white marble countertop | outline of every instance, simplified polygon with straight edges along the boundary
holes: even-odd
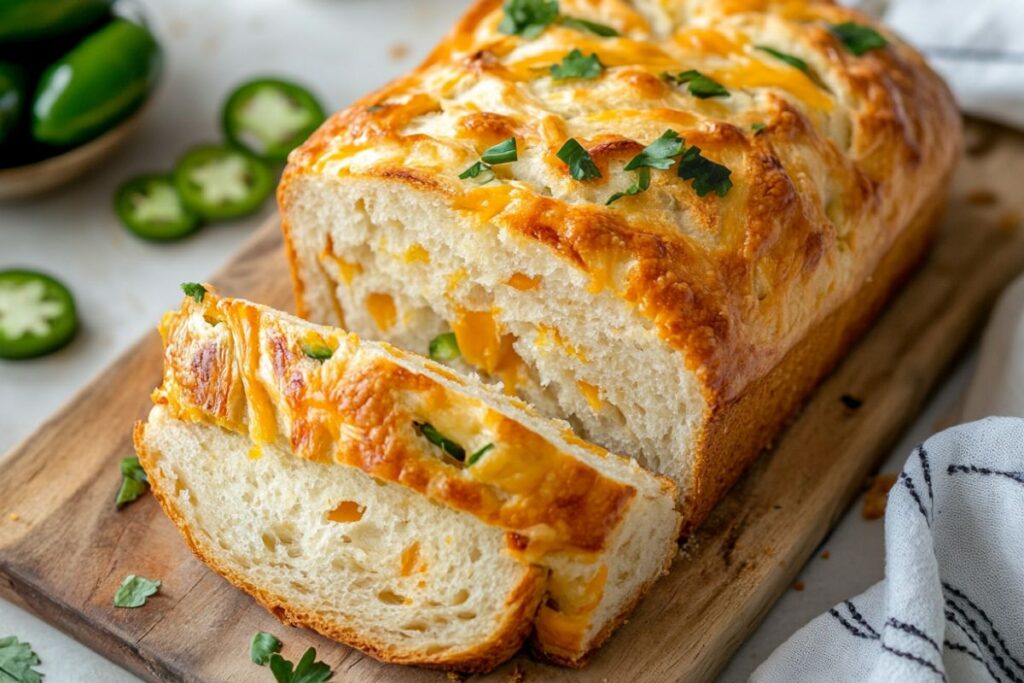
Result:
[[[105,166],[71,187],[43,199],[0,207],[0,267],[21,266],[54,272],[75,292],[84,329],[70,346],[52,357],[26,362],[0,362],[0,452],[5,452],[32,430],[180,299],[179,282],[205,278],[230,256],[260,222],[259,217],[209,227],[180,244],[154,246],[135,239],[118,225],[112,210],[112,196],[119,183],[137,173],[171,168],[177,156],[193,144],[219,139],[219,108],[232,86],[250,76],[269,74],[290,76],[313,86],[328,107],[336,109],[415,64],[450,26],[468,0],[142,0],[166,49],[167,62],[163,80],[138,135]],[[856,505],[824,544],[831,559],[815,556],[802,571],[803,591],[788,590],[721,676],[720,681],[742,681],[780,643],[811,618],[880,579],[883,572],[883,523],[863,520]],[[41,668],[50,683],[123,683],[138,679],[14,606],[0,600],[0,637],[12,634],[31,643],[43,661]],[[913,444],[932,433],[936,419],[950,410],[966,386],[967,368],[961,366],[906,435],[882,470],[897,472]]]

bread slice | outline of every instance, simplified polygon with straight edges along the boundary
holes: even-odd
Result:
[[[560,12],[613,28],[599,35],[559,20],[524,35],[508,35],[501,0],[478,0],[422,66],[336,114],[291,158],[278,192],[300,315],[422,352],[435,335],[453,330],[463,351],[457,367],[474,369],[554,417],[568,420],[580,435],[672,477],[681,487],[686,529],[697,525],[864,329],[922,253],[947,190],[961,139],[959,115],[948,89],[917,52],[868,18],[831,2],[561,0]],[[606,203],[639,180],[626,164],[669,130],[683,137],[691,166],[696,152],[729,178],[707,189],[690,180],[678,156],[651,173],[649,189]],[[492,146],[514,137],[519,157],[478,178],[460,177]],[[551,67],[576,50],[600,63],[593,78],[554,79]],[[875,48],[855,55],[834,28],[849,22],[879,33]],[[558,152],[572,140],[587,152],[600,176],[577,179]],[[717,82],[727,95],[700,97],[676,76],[694,69]]]
[[[245,301],[219,298],[208,289],[200,302],[190,299],[162,320],[166,371],[147,422],[136,427],[135,444],[159,501],[199,557],[286,622],[310,627],[386,661],[470,671],[488,670],[508,657],[532,634],[537,651],[567,665],[581,665],[671,562],[680,522],[673,483],[578,439],[567,426],[542,418],[519,401],[461,377],[428,360],[330,328],[317,326]]]

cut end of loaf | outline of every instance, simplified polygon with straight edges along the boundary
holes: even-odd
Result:
[[[343,183],[327,177],[299,175],[291,179],[282,195],[288,222],[303,229],[287,231],[298,286],[300,311],[312,320],[344,326],[365,338],[382,340],[425,354],[433,337],[453,330],[462,353],[451,365],[502,385],[504,392],[520,396],[547,415],[568,420],[578,435],[616,452],[629,453],[643,465],[673,477],[687,493],[692,437],[707,409],[702,390],[679,353],[663,345],[651,323],[621,298],[597,285],[589,273],[569,266],[547,246],[514,233],[480,225],[436,196],[386,181],[348,179]]]
[[[158,406],[136,434],[136,447],[159,502],[185,536],[197,556],[284,621],[311,628],[386,661],[467,671],[488,670],[513,654],[527,638],[545,585],[546,570],[516,561],[503,552],[504,533],[465,514],[451,511],[399,486],[383,483],[353,468],[334,467],[302,460],[268,445],[254,459],[250,439],[215,427],[173,420]]]

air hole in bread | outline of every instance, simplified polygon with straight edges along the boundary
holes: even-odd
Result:
[[[277,541],[275,537],[268,533],[265,532],[261,534],[261,539],[264,546],[268,551],[273,552],[276,550],[277,545]]]
[[[408,631],[425,632],[429,625],[421,621],[414,621],[403,625],[400,628]]]
[[[476,612],[470,611],[459,611],[456,616],[462,620],[474,620],[477,616]]]
[[[468,600],[470,595],[468,590],[464,589],[460,589],[455,595],[452,600],[451,605],[459,605],[463,604]]]
[[[377,597],[380,602],[391,605],[400,605],[409,604],[413,601],[406,597],[398,594],[388,589],[377,592]]]
[[[349,500],[343,500],[332,510],[327,513],[327,519],[333,522],[344,523],[350,523],[358,521],[362,519],[365,508],[355,501]]]
[[[481,552],[479,548],[474,546],[469,549],[469,558],[471,562],[477,562],[481,557]]]

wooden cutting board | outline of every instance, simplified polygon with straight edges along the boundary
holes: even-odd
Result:
[[[969,145],[941,237],[921,270],[888,309],[879,323],[811,399],[802,413],[719,507],[683,552],[669,576],[658,583],[626,624],[581,672],[535,663],[523,654],[490,675],[470,680],[507,681],[520,671],[527,681],[709,681],[750,633],[851,502],[865,478],[912,418],[947,366],[983,322],[989,306],[1003,285],[1024,268],[1024,231],[1014,228],[1024,211],[1019,179],[1024,176],[1024,137],[976,122],[969,127]],[[149,495],[119,513],[112,502],[119,483],[118,460],[132,453],[131,427],[150,407],[149,394],[160,378],[160,343],[154,332],[137,343],[0,463],[0,592],[122,665],[151,681],[271,681],[270,673],[248,662],[248,641],[258,629],[273,632],[285,642],[285,654],[294,660],[311,644],[336,671],[336,681],[444,682],[443,673],[385,665],[307,631],[287,628],[192,557],[181,538]],[[267,224],[215,279],[223,293],[291,309],[290,287],[277,224]],[[131,572],[163,580],[162,591],[140,610],[113,609],[112,596],[122,577]],[[864,401],[859,409],[848,408],[839,398],[847,393]]]

